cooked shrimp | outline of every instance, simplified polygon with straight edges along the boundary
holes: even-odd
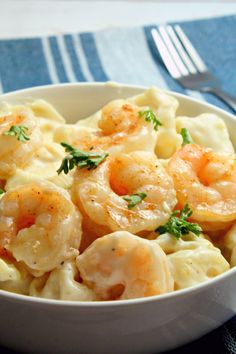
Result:
[[[120,231],[102,237],[93,242],[85,252],[77,257],[76,262],[83,282],[95,292],[100,299],[105,300],[117,300],[151,296],[173,291],[173,279],[171,275],[166,255],[159,245],[153,241],[146,240],[125,231]]]
[[[214,230],[221,229],[229,225],[229,223],[236,219],[236,155],[220,154],[215,153],[210,149],[201,147],[197,145],[189,144],[180,149],[170,160],[168,166],[168,170],[174,181],[179,205],[183,207],[185,203],[188,203],[193,212],[191,219],[201,222],[204,229],[210,229]]]
[[[11,253],[18,262],[21,261],[27,266],[32,274],[37,276],[53,269],[66,259],[77,255],[81,236],[81,226],[80,215],[69,198],[67,192],[59,188],[48,182],[38,181],[30,184],[20,186],[15,189],[7,191],[0,201],[0,248],[5,248]]]
[[[107,104],[102,110],[101,117],[98,122],[98,127],[100,130],[76,126],[69,125],[58,128],[55,134],[54,140],[57,142],[65,141],[83,150],[105,150],[111,153],[125,152],[126,153],[137,150],[154,151],[157,139],[157,134],[151,122],[146,122],[144,118],[139,116],[139,112],[146,110],[148,107],[140,107],[122,100],[116,100]]]
[[[72,189],[75,201],[84,215],[90,218],[93,222],[108,227],[111,231],[124,230],[134,233],[153,230],[167,221],[176,203],[175,191],[172,180],[168,175],[154,154],[149,152],[137,151],[129,154],[121,154],[118,156],[110,156],[101,164],[97,168],[92,170],[78,169],[74,176],[74,183]],[[139,193],[145,193],[147,197],[131,209],[128,209],[128,202],[123,199],[124,195],[132,195]]]
[[[11,113],[7,115],[0,117],[0,178],[4,179],[15,173],[17,167],[22,167],[28,163],[42,143],[42,136],[40,131],[37,126],[36,121],[31,111],[26,109],[18,112]],[[23,142],[18,140],[16,136],[9,136],[5,134],[9,131],[12,126],[22,126],[26,128],[26,132],[29,139],[23,143]]]

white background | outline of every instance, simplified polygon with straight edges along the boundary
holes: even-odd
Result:
[[[131,26],[154,23],[161,23],[167,21],[211,17],[232,14],[236,14],[236,2],[212,1],[202,1],[197,3],[190,1],[181,2],[181,3],[165,1],[135,1],[129,0],[123,1],[109,0],[103,1],[89,0],[85,1],[73,0],[0,0],[0,38],[25,37],[53,34],[67,32],[76,32],[86,30],[93,30],[102,29],[110,27]]]

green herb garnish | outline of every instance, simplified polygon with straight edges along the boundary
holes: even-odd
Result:
[[[60,143],[65,149],[65,151],[69,153],[63,160],[57,172],[59,175],[62,171],[66,174],[75,167],[83,168],[87,168],[88,170],[96,168],[100,163],[104,161],[104,159],[110,154],[106,153],[102,153],[102,154],[83,151],[76,149],[68,144],[64,142]]]
[[[201,227],[198,224],[187,221],[188,218],[192,215],[192,211],[189,207],[187,203],[182,210],[182,211],[178,210],[174,211],[171,216],[169,220],[165,225],[158,227],[155,231],[160,233],[158,234],[163,234],[167,232],[171,234],[176,238],[178,239],[184,235],[188,234],[190,232],[194,233],[195,235],[199,236],[202,231]]]
[[[182,146],[183,146],[187,144],[191,144],[193,142],[191,136],[189,132],[186,128],[182,128],[180,134],[182,135],[183,143],[182,141]]]
[[[9,136],[13,136],[17,137],[17,140],[21,141],[19,142],[25,143],[30,140],[30,139],[26,132],[28,129],[28,127],[24,126],[14,126],[14,125],[8,130],[10,131],[5,132],[4,135]]]
[[[0,195],[4,194],[6,192],[0,188]]]
[[[149,122],[153,123],[154,127],[154,130],[158,131],[158,126],[161,126],[162,124],[157,118],[153,111],[150,109],[143,111],[139,111],[138,113],[140,117],[142,117],[148,122]]]
[[[131,209],[141,202],[147,195],[145,193],[141,192],[141,193],[134,194],[130,196],[128,195],[123,197],[124,200],[128,202],[128,209]]]

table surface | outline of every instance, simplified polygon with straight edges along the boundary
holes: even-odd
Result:
[[[236,14],[236,2],[209,2],[210,0],[204,2],[188,2],[176,3],[153,1],[130,1],[132,0],[120,1],[110,0],[104,1],[48,0],[0,0],[0,38],[25,37],[55,34],[65,32],[73,32],[102,29],[110,27],[131,26],[155,23],[163,23],[168,21],[194,19],[233,14]]]
[[[133,1],[129,0],[123,1],[103,1],[49,0],[0,0],[0,39],[6,38],[27,37],[45,35],[49,35],[68,32],[91,31],[112,27],[131,26],[141,25],[153,23],[164,23],[169,21],[195,19],[234,14],[236,14],[236,2],[231,2],[226,3],[220,2],[213,3],[209,0],[204,2],[187,2],[177,3],[173,1],[172,3],[155,1]],[[0,353],[5,354],[16,353],[4,349],[0,347]]]

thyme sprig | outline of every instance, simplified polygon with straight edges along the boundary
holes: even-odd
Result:
[[[182,141],[182,146],[184,146],[184,145],[193,143],[193,141],[189,132],[187,129],[188,128],[182,128],[180,134],[182,135],[183,143]]]
[[[88,170],[96,168],[101,163],[102,163],[109,154],[104,152],[104,153],[89,152],[80,150],[75,148],[68,144],[64,142],[60,143],[65,149],[65,151],[69,153],[68,154],[62,161],[61,165],[57,171],[58,175],[62,172],[63,172],[68,175],[68,172],[76,167],[83,168],[87,168]]]
[[[174,211],[166,224],[159,227],[154,231],[158,232],[160,234],[166,233],[167,232],[171,234],[177,239],[181,238],[182,236],[187,234],[190,232],[194,233],[195,235],[199,236],[202,231],[201,227],[198,224],[189,222],[187,219],[192,215],[192,210],[190,209],[188,204],[187,204],[183,207],[182,211],[178,210]]]
[[[30,140],[29,136],[27,135],[28,127],[19,125],[12,125],[8,131],[4,133],[4,135],[9,136],[15,136],[19,142],[25,143]]]
[[[154,126],[154,130],[158,131],[158,126],[161,126],[162,124],[158,119],[154,113],[151,109],[148,109],[144,111],[140,111],[138,112],[139,116],[139,117],[143,117],[147,122],[151,122],[153,125]]]
[[[131,209],[141,202],[146,196],[147,198],[147,194],[142,192],[141,193],[137,193],[132,195],[127,195],[123,197],[124,200],[128,202],[128,209]]]

